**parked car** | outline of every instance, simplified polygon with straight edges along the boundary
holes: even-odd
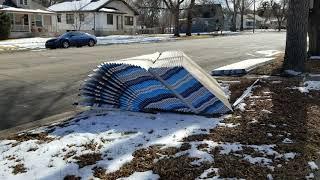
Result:
[[[70,46],[74,46],[79,47],[89,45],[87,46],[93,47],[97,42],[97,38],[93,35],[87,33],[81,32],[68,32],[56,38],[51,39],[46,42],[45,47],[48,48],[54,49],[55,48],[69,48]]]

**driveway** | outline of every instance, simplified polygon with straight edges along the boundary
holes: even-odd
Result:
[[[148,53],[153,53],[157,51],[176,50],[182,50],[208,72],[214,68],[254,57],[256,51],[265,50],[284,50],[285,42],[285,33],[267,32],[264,33],[260,32],[253,35],[249,34],[203,39],[186,40],[148,44],[141,44],[119,45],[77,48],[9,53],[0,55],[0,95],[0,120],[1,118],[0,130],[6,129],[30,122],[77,109],[72,104],[78,100],[77,92],[82,82],[91,71],[101,62],[140,55]]]

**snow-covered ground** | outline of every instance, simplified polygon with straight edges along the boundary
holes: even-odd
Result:
[[[164,41],[172,40],[170,36],[150,36],[138,35],[134,36],[128,35],[109,35],[111,36],[97,37],[98,42],[96,43],[99,45],[124,44],[135,43],[148,43]],[[46,38],[36,37],[34,38],[30,38],[14,39],[2,41],[0,41],[0,52],[6,50],[22,50],[29,49],[33,50],[38,49],[44,49],[45,47],[45,42],[51,38]]]
[[[50,142],[39,143],[39,140],[30,140],[16,144],[16,141],[8,140],[0,141],[0,179],[62,179],[67,175],[74,175],[82,177],[82,179],[90,179],[92,176],[92,167],[97,166],[107,169],[109,173],[117,170],[123,165],[133,159],[132,153],[138,149],[148,147],[152,145],[163,145],[163,147],[179,147],[183,138],[195,134],[203,134],[205,130],[216,127],[219,123],[221,119],[208,118],[194,115],[160,114],[156,115],[150,114],[115,111],[110,111],[105,113],[99,114],[91,112],[89,117],[83,115],[75,120],[66,127],[57,127],[48,136],[54,139]],[[74,157],[89,153],[101,153],[102,160],[98,161],[96,165],[86,166],[80,169],[75,162]],[[26,172],[21,174],[14,175],[12,167],[22,163]],[[152,176],[152,172],[150,173],[136,174],[131,178],[142,176]],[[89,149],[85,148],[87,144],[97,144],[96,149]],[[45,129],[37,129],[34,133],[45,131]]]
[[[50,140],[27,140],[20,142],[13,140],[4,140],[0,141],[0,179],[4,180],[25,179],[62,179],[68,175],[74,175],[83,179],[89,179],[93,178],[93,167],[99,167],[103,168],[110,172],[114,172],[118,170],[125,164],[133,160],[133,154],[136,150],[149,147],[153,145],[160,145],[164,148],[169,147],[180,147],[182,143],[183,138],[197,134],[207,134],[209,130],[218,127],[223,127],[234,128],[239,125],[220,123],[226,116],[222,118],[208,118],[199,116],[164,113],[158,114],[150,114],[119,111],[102,111],[97,110],[80,115],[67,125],[61,126],[56,126],[52,129],[42,128],[31,131],[28,133],[36,133],[49,132],[48,138],[53,138]],[[190,164],[197,166],[207,162],[214,163],[214,157],[209,152],[216,148],[221,147],[220,154],[224,155],[241,153],[244,148],[252,148],[264,156],[258,157],[253,157],[250,155],[244,155],[243,160],[272,169],[273,160],[266,157],[275,155],[277,159],[282,159],[289,161],[295,158],[296,153],[289,153],[281,154],[273,149],[277,146],[273,144],[267,145],[244,145],[239,143],[219,142],[206,140],[190,142],[191,148],[177,153],[174,157],[185,156],[197,159]],[[78,157],[94,153],[102,157],[91,165],[80,167],[77,163]],[[159,176],[151,171],[144,172],[136,172],[123,180],[144,179],[159,179]],[[218,169],[208,169],[197,179],[205,179],[209,172],[215,171],[217,175],[215,178],[219,178]],[[22,172],[15,174],[14,170],[19,164],[22,168]],[[209,145],[203,149],[197,149],[202,144]],[[314,164],[310,163],[311,168],[315,168]]]

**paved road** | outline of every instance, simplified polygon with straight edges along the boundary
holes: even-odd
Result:
[[[173,50],[182,50],[198,63],[202,67],[208,71],[220,66],[251,58],[249,54],[253,54],[259,50],[283,50],[285,43],[285,33],[270,33],[245,34],[243,35],[202,39],[187,40],[147,44],[114,45],[110,46],[99,46],[92,48],[76,48],[52,50],[20,52],[4,54],[0,54],[0,126],[0,130],[6,129],[68,111],[72,111],[76,108],[71,105],[78,100],[77,94],[81,83],[95,66],[104,61],[135,56],[158,51]]]

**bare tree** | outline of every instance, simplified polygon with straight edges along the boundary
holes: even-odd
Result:
[[[231,29],[232,31],[236,31],[237,29],[237,16],[239,8],[240,2],[240,0],[225,0],[226,5],[228,10],[233,13],[232,22]],[[233,10],[230,9],[231,5],[233,6]]]
[[[83,26],[84,26],[91,23],[91,17],[89,20],[87,12],[75,11],[74,14],[74,23],[72,25],[74,29],[74,30],[78,31],[82,30]]]
[[[253,2],[253,0],[239,0],[241,1],[241,5],[238,5],[239,10],[240,14],[240,31],[243,31],[244,29],[244,25],[243,27],[244,21],[244,15],[248,9],[252,6]],[[239,2],[238,4],[240,4]]]
[[[188,10],[187,21],[187,29],[186,34],[187,36],[191,36],[192,32],[192,26],[193,12],[193,8],[195,4],[195,0],[191,0],[190,3]]]
[[[289,0],[281,0],[278,2],[277,2],[274,0],[270,0],[270,5],[272,9],[272,12],[273,16],[277,19],[278,27],[277,25],[278,31],[281,31],[283,22],[285,21],[287,17],[287,13]]]
[[[304,72],[304,65],[307,58],[307,36],[308,26],[309,4],[309,0],[289,0],[288,18],[287,33],[286,46],[284,62],[284,70],[293,70],[299,72]]]
[[[265,24],[264,25],[268,22],[266,21],[270,21],[272,16],[272,12],[269,0],[265,0],[267,1],[261,1],[259,6],[257,10],[257,12],[259,16],[264,17],[265,20],[264,21]]]
[[[174,36],[179,37],[180,35],[180,25],[179,21],[180,11],[180,5],[185,1],[183,0],[163,0],[163,1],[172,14],[173,14],[174,18],[175,29],[174,32]]]
[[[148,27],[146,28],[151,28],[158,27],[159,25],[159,19],[160,13],[162,8],[161,7],[162,0],[137,0],[132,4],[137,8],[139,12],[139,16],[138,19],[141,23],[141,25]]]

